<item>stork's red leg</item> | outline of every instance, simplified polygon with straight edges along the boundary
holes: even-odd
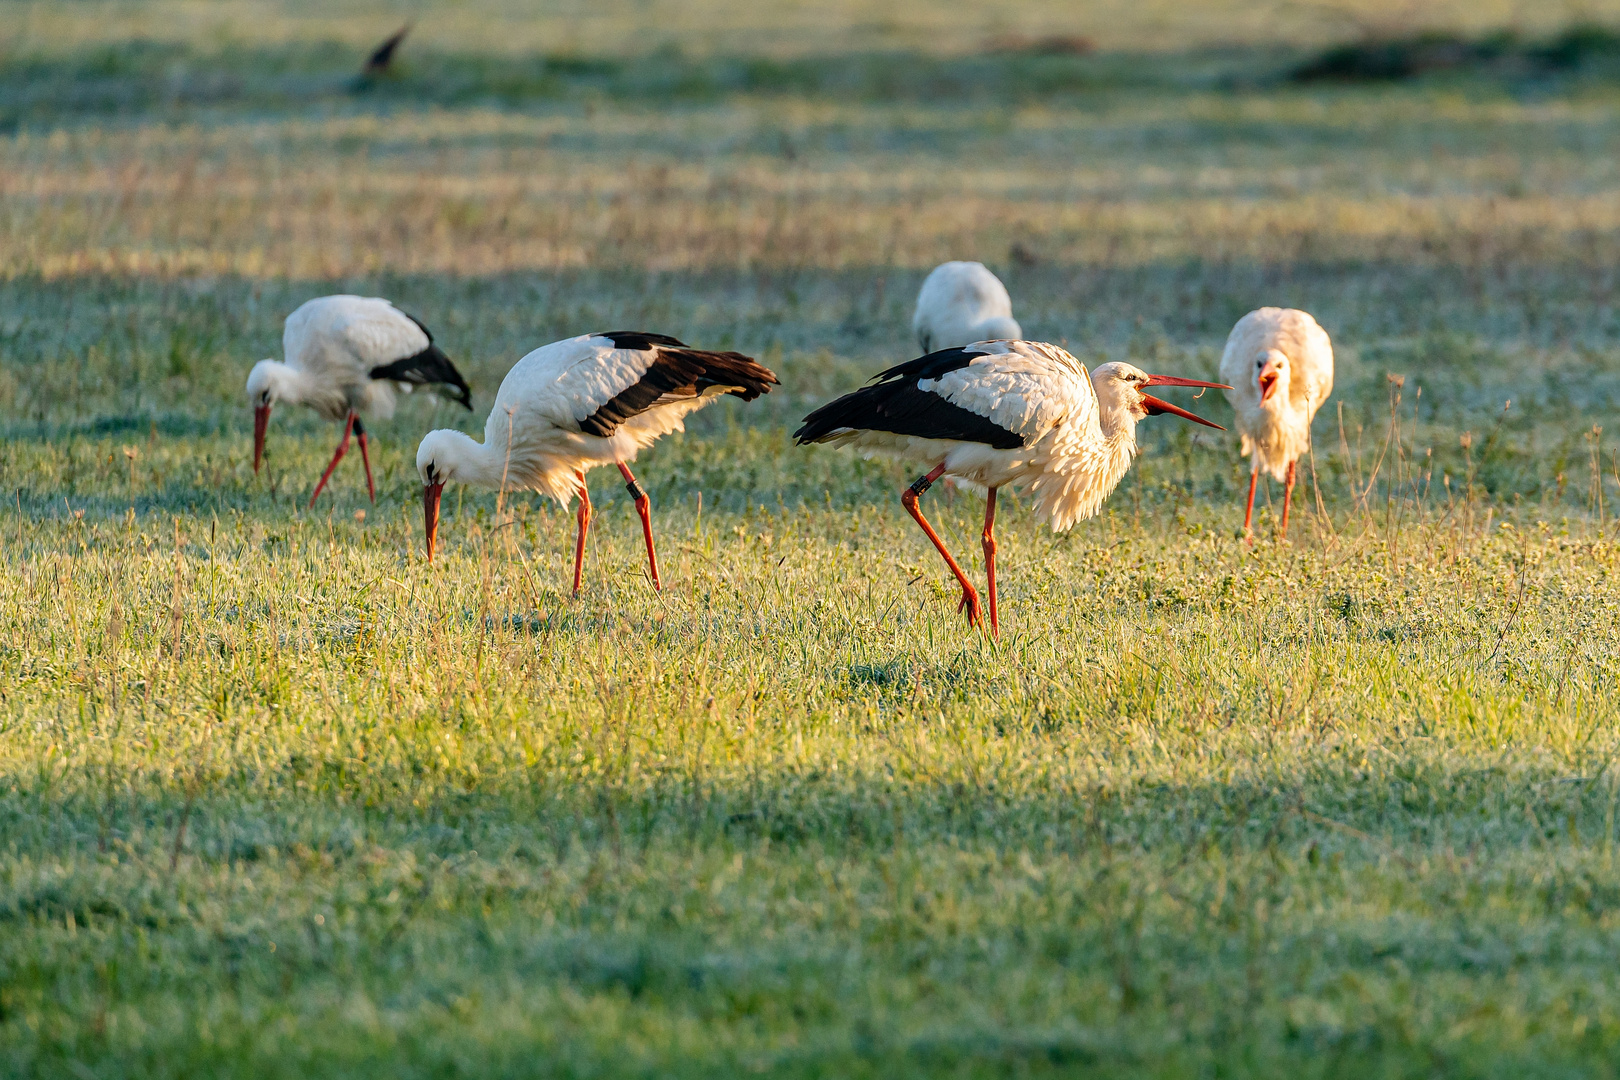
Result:
[[[999,629],[995,556],[997,548],[994,532],[994,525],[998,488],[990,487],[987,494],[985,521],[982,540],[987,572],[989,617],[992,635],[999,638]]]
[[[1280,534],[1285,537],[1287,533],[1292,492],[1295,486],[1296,478],[1296,468],[1297,462],[1291,461],[1288,465],[1286,474],[1284,499]]]
[[[918,507],[918,499],[944,471],[943,463],[929,473],[921,477],[902,493],[902,502],[904,506],[932,542],[962,587],[962,598],[959,604],[959,612],[966,610],[970,625],[982,625],[982,616],[979,598],[977,593],[938,535],[925,518]]]
[[[641,487],[626,464],[619,462],[618,467],[626,481],[626,487],[633,497],[637,511],[642,521],[649,562],[651,579],[655,590],[661,590],[661,585],[650,518],[650,499]]]
[[[585,478],[583,471],[576,471],[579,482],[579,505],[577,513],[578,529],[576,543],[573,591],[577,597],[582,584],[582,573],[587,533],[592,514],[592,510]]]
[[[1253,539],[1251,524],[1258,477],[1258,461],[1256,461],[1251,472],[1251,481],[1248,494],[1247,505],[1244,528],[1245,539],[1252,545]]]
[[[321,478],[311,497],[309,505],[312,508],[336,467],[338,463],[345,455],[349,446],[351,433],[358,419],[356,413],[351,410],[347,416],[342,438],[325,472]]]
[[[372,473],[369,463],[367,436],[359,417],[355,415],[353,427],[365,470],[370,500],[375,504],[375,490]]]

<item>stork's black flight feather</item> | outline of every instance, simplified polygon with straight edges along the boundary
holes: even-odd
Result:
[[[964,367],[984,354],[957,347],[935,352],[885,370],[869,385],[839,398],[809,414],[793,437],[800,445],[820,441],[844,430],[869,430],[914,437],[982,443],[998,450],[1023,448],[1023,438],[986,417],[957,405],[936,392],[917,388],[918,381],[935,379]]]
[[[428,339],[428,347],[415,355],[384,365],[372,368],[369,374],[372,379],[384,379],[419,386],[439,386],[447,396],[471,410],[470,387],[446,354],[433,343],[433,335],[422,322],[406,312],[401,312],[421,329]]]
[[[778,382],[776,375],[749,357],[735,352],[711,352],[689,348],[677,339],[661,334],[632,331],[612,331],[592,336],[611,339],[616,348],[653,352],[652,362],[639,380],[578,421],[583,432],[608,438],[626,421],[650,408],[661,400],[698,397],[706,390],[721,386],[746,401],[752,401]]]

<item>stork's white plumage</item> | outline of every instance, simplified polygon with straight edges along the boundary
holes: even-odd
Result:
[[[269,415],[275,403],[303,404],[330,420],[346,424],[341,442],[309,501],[312,506],[348,447],[351,434],[357,434],[371,497],[375,497],[362,415],[383,420],[393,415],[396,389],[408,393],[416,386],[439,386],[470,410],[470,389],[465,381],[422,324],[384,299],[333,294],[305,302],[285,320],[283,337],[284,361],[264,359],[251,369],[245,389],[255,410],[254,470],[257,474],[261,465]]]
[[[1091,374],[1063,348],[1039,342],[998,340],[938,351],[882,372],[873,383],[814,411],[795,434],[797,442],[850,446],[867,456],[889,456],[930,469],[902,494],[902,503],[934,544],[963,589],[961,605],[971,623],[981,623],[978,594],[916,505],[918,497],[941,476],[988,491],[982,542],[986,561],[991,632],[998,633],[994,524],[997,489],[1006,486],[1030,489],[1036,513],[1059,532],[1094,514],[1126,473],[1136,453],[1135,424],[1149,414],[1169,412],[1211,427],[1219,426],[1143,392],[1149,386],[1221,387],[1214,383],[1150,374],[1124,362],[1102,364]]]
[[[520,359],[503,380],[486,424],[483,444],[456,430],[431,431],[420,443],[416,463],[424,484],[424,518],[428,558],[432,559],[436,542],[439,503],[444,483],[455,481],[498,490],[533,490],[552,497],[565,507],[577,495],[580,499],[575,557],[574,591],[579,592],[591,508],[584,473],[599,465],[616,464],[624,477],[643,524],[652,582],[660,586],[647,497],[628,468],[639,452],[672,431],[683,430],[685,417],[727,393],[752,401],[778,382],[773,373],[739,352],[703,352],[665,335],[628,331],[613,331],[563,340],[538,348]]]
[[[1333,354],[1329,336],[1310,314],[1300,310],[1265,307],[1251,312],[1238,321],[1229,335],[1220,369],[1222,378],[1233,386],[1226,394],[1235,411],[1242,453],[1251,457],[1252,465],[1244,527],[1245,536],[1250,536],[1257,479],[1261,470],[1286,483],[1280,531],[1286,536],[1291,495],[1295,485],[1297,459],[1310,448],[1312,419],[1333,388]]]
[[[995,339],[1019,339],[1022,334],[1019,324],[1013,319],[1010,296],[1002,282],[980,262],[952,261],[939,265],[928,275],[919,291],[913,321],[913,329],[924,353]]]

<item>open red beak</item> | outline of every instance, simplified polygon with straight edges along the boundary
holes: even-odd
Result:
[[[1151,395],[1141,394],[1144,408],[1150,414],[1169,413],[1200,424],[1220,430],[1226,430],[1221,426]],[[1232,389],[1229,385],[1162,375],[1150,375],[1144,386],[1176,386],[1221,389]]]
[[[1267,403],[1274,392],[1279,381],[1279,376],[1275,371],[1265,370],[1259,376],[1257,381],[1260,392],[1260,399],[1262,404]]]
[[[440,501],[444,484],[441,482],[425,485],[423,498],[426,545],[428,560],[431,564],[435,550]]]
[[[260,470],[262,460],[269,416],[271,409],[270,405],[266,404],[255,407],[254,412],[254,452],[253,467],[256,475]]]

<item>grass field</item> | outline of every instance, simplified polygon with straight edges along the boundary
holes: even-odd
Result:
[[[1412,9],[1373,2],[1313,9],[1022,4],[993,15],[925,6],[599,5],[555,12],[232,3],[0,5],[0,511],[0,1073],[32,1077],[821,1076],[1605,1076],[1620,1072],[1619,462],[1613,411],[1620,394],[1620,81],[1600,65],[1555,75],[1440,75],[1410,83],[1294,88],[1278,78],[1301,54],[1364,27],[1409,26]],[[944,257],[982,258],[1007,279],[1027,334],[1167,373],[1212,376],[1230,323],[1262,302],[1308,307],[1335,337],[1339,371],[1287,544],[1236,539],[1247,472],[1231,437],[1161,419],[1144,425],[1145,453],[1100,517],[1058,537],[1003,501],[1001,642],[965,630],[939,561],[898,506],[904,472],[788,442],[799,416],[911,351],[909,304],[926,269]],[[643,458],[667,585],[653,594],[622,486],[599,472],[587,590],[567,596],[573,517],[536,498],[447,492],[440,559],[424,563],[414,444],[433,425],[478,429],[504,369],[535,344],[613,324],[756,354],[784,383],[756,404],[721,403]],[[243,379],[299,301],[334,290],[386,294],[425,319],[474,384],[476,415],[418,396],[374,431],[375,507],[350,461],[315,512],[302,509],[336,432],[292,408],[275,413],[265,474],[254,478]],[[1614,4],[1564,9],[1432,5],[1432,26],[1550,32],[1570,19],[1620,20]],[[357,51],[413,13],[419,23],[396,80],[353,91]],[[935,488],[929,510],[974,568],[980,501]],[[1065,33],[1096,38],[1092,55],[1037,55],[1003,39]]]

